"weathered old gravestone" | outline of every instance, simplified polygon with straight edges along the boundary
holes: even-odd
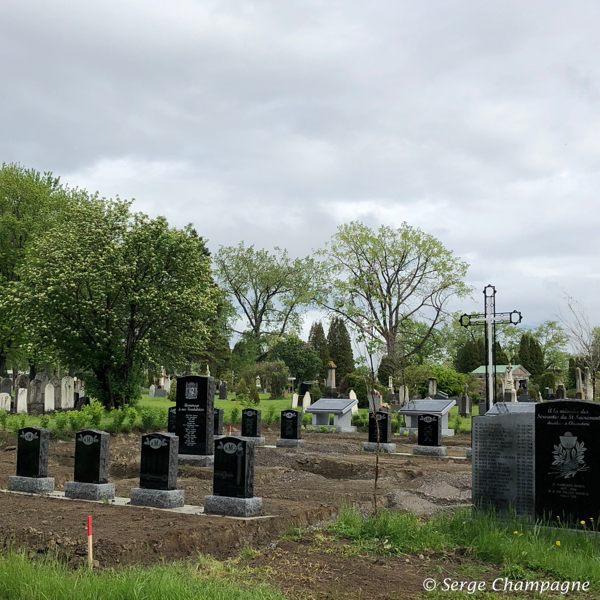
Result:
[[[9,412],[11,411],[11,399],[12,401],[10,394],[4,393],[0,393],[0,411],[4,411]]]
[[[502,414],[473,418],[473,503],[503,512],[513,508],[518,514],[558,522],[576,524],[583,520],[587,523],[598,518],[597,498],[600,491],[600,446],[596,443],[600,429],[600,405],[594,402],[566,400],[558,400],[529,405],[527,412]]]
[[[287,409],[281,412],[280,423],[280,433],[281,437],[276,441],[276,447],[299,447],[304,446],[305,441],[300,438],[301,417],[299,411]]]
[[[5,377],[0,380],[0,393],[6,393],[10,395],[12,394],[12,381],[9,377]]]
[[[70,376],[64,376],[61,381],[61,403],[60,408],[64,410],[70,410],[74,408],[74,378]]]
[[[44,414],[55,410],[55,400],[54,395],[55,389],[53,383],[46,383],[44,390]]]
[[[470,417],[472,409],[471,406],[471,400],[468,394],[468,384],[464,384],[464,389],[462,394],[459,400],[459,412],[461,417]]]
[[[566,399],[566,394],[565,385],[561,383],[557,385],[556,398],[559,399]]]
[[[29,385],[27,400],[27,412],[30,414],[43,414],[44,410],[44,399],[45,377],[41,373],[39,378],[37,377],[32,380]]]
[[[221,381],[219,388],[219,399],[222,400],[227,400],[228,398],[228,386],[227,381]]]
[[[156,389],[156,386],[153,384],[149,386],[148,392],[148,396],[150,397],[154,397]]]
[[[111,499],[115,497],[115,485],[108,482],[109,454],[109,442],[110,436],[107,432],[89,429],[76,432],[74,481],[65,482],[65,496],[74,499],[97,500]]]
[[[212,466],[214,459],[213,455],[214,423],[213,401],[216,388],[215,380],[211,377],[203,376],[186,376],[177,378],[176,395],[177,414],[176,431],[180,442],[179,455],[179,462],[199,466]]]
[[[175,433],[176,431],[176,423],[177,411],[176,407],[170,407],[168,410],[168,432],[171,433]]]
[[[311,396],[309,392],[306,392],[303,397],[302,403],[302,407],[305,409],[309,408],[311,405]]]
[[[247,408],[242,411],[242,416],[241,433],[242,437],[246,442],[256,446],[265,444],[265,438],[261,434],[261,411],[257,409]]]
[[[369,435],[368,442],[364,443],[364,451],[375,452],[377,447],[377,424],[379,427],[379,450],[382,452],[396,452],[396,445],[393,441],[392,432],[392,415],[386,410],[381,410],[375,414],[369,412]]]
[[[27,408],[28,388],[16,388],[16,413],[27,413]]]
[[[213,495],[205,496],[204,501],[204,514],[216,514],[246,517],[259,514],[262,509],[262,498],[253,498],[254,454],[254,446],[239,438],[225,436],[215,442],[215,457],[213,481]]]
[[[443,456],[447,456],[447,448],[442,445],[442,419],[440,415],[430,414],[421,414],[418,418],[418,444],[412,447],[413,454]]]
[[[158,387],[155,391],[154,396],[162,398],[167,396],[167,391],[166,389],[162,387]]]
[[[214,436],[223,436],[224,416],[224,409],[213,408]]]
[[[292,396],[292,407],[293,409],[297,408],[299,399],[298,394],[294,393]]]
[[[176,435],[156,433],[142,436],[141,445],[140,488],[132,488],[131,499],[131,504],[161,508],[176,508],[184,505],[184,491],[176,489],[179,439]]]
[[[28,427],[18,430],[17,447],[17,475],[9,477],[8,490],[34,493],[51,493],[54,489],[54,478],[48,477],[48,453],[49,431],[38,427]]]

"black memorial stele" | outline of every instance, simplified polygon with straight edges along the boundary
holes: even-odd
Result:
[[[284,439],[295,440],[300,438],[300,428],[301,424],[299,411],[293,410],[285,410],[281,412],[281,419],[280,428],[281,438]]]
[[[418,416],[418,445],[423,446],[441,446],[442,436],[442,421],[440,417],[436,415],[423,414]]]
[[[253,498],[253,479],[254,467],[253,446],[238,438],[226,436],[215,442],[215,455],[213,485],[213,494],[217,496],[224,496],[238,498]]]
[[[74,480],[78,482],[100,484],[108,483],[108,449],[110,436],[107,432],[95,430],[83,430],[76,433],[75,454],[75,461]]]
[[[243,437],[260,437],[261,433],[261,410],[249,408],[242,411],[242,424],[241,433]]]
[[[186,376],[177,378],[176,399],[177,410],[176,423],[176,432],[179,439],[179,452],[183,455],[213,455],[214,423],[213,401],[216,388],[215,380],[211,377],[201,376]]]
[[[386,444],[392,442],[392,419],[390,414],[386,411],[378,411],[376,419],[379,424],[379,444]],[[376,420],[373,413],[369,413],[369,443],[377,443],[377,433]]]
[[[170,407],[168,410],[168,432],[171,433],[176,433],[176,428],[177,410],[176,406],[174,407]]]
[[[219,436],[223,435],[224,417],[224,409],[214,408],[214,436]]]
[[[172,490],[176,489],[177,469],[178,441],[177,435],[156,433],[142,436],[141,449],[140,487],[145,489]]]
[[[17,461],[16,476],[9,476],[8,489],[12,491],[35,493],[48,493],[54,491],[54,478],[48,477],[48,455],[49,431],[39,427],[26,427],[17,431]]]

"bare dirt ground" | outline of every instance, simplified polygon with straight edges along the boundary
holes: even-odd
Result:
[[[301,562],[307,560],[301,542],[275,542],[291,527],[317,524],[333,518],[345,502],[366,509],[372,508],[375,456],[361,449],[367,433],[345,434],[302,433],[307,445],[301,449],[258,448],[256,452],[255,495],[264,498],[264,514],[275,518],[247,520],[180,514],[164,511],[5,493],[1,493],[0,545],[27,548],[31,555],[50,553],[58,555],[74,566],[82,562],[86,553],[86,523],[88,514],[93,516],[95,556],[101,568],[136,562],[150,564],[158,561],[183,559],[198,553],[210,554],[219,559],[236,556],[244,545],[261,549],[261,560],[276,564],[282,560],[291,561],[290,552]],[[379,505],[426,514],[470,501],[471,463],[463,460],[381,455],[377,500]],[[140,435],[133,433],[111,437],[109,479],[116,484],[117,496],[129,497],[131,488],[137,487],[139,474]],[[204,496],[212,491],[212,469],[180,466],[177,486],[185,490],[186,504],[202,505]],[[49,475],[56,478],[56,490],[62,490],[65,481],[72,479],[74,462],[74,441],[51,440],[50,444]],[[345,559],[337,554],[322,551],[320,557],[324,575],[313,586],[314,598],[351,597],[340,592],[339,596],[323,595],[324,581],[335,587],[337,569]],[[16,462],[15,437],[7,433],[0,433],[0,489],[6,489],[8,476],[15,474]],[[402,569],[387,560],[367,567],[379,570],[388,592],[396,580],[408,581],[409,570],[422,585],[420,570],[403,562]],[[451,455],[464,458],[471,437],[467,434],[444,439]],[[415,438],[400,438],[397,451],[409,453]],[[274,445],[279,431],[266,429],[266,444]],[[361,598],[397,597],[362,594]],[[351,561],[369,561],[374,559],[353,557]],[[357,590],[350,580],[348,592]]]

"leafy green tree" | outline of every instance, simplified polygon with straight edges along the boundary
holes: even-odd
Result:
[[[236,400],[244,401],[248,399],[248,391],[249,393],[248,387],[244,378],[241,378],[238,384],[236,391]]]
[[[548,396],[547,388],[551,389],[556,391],[556,382],[555,375],[550,372],[545,372],[539,379],[539,387],[543,398],[547,400]]]
[[[508,365],[510,361],[506,353],[501,346],[500,342],[496,341],[495,346],[495,357],[496,365]]]
[[[32,242],[58,222],[67,219],[69,212],[68,207],[77,201],[78,192],[69,190],[60,184],[60,180],[49,173],[41,174],[33,170],[26,169],[16,164],[3,163],[0,168],[0,304],[9,306],[9,310],[4,310],[0,326],[0,375],[6,375],[7,363],[22,366],[28,363],[33,364],[37,358],[47,360],[51,356],[38,356],[40,351],[38,337],[35,333],[26,339],[22,320],[16,311],[10,309],[10,302],[6,296],[10,296],[12,288],[9,284],[20,281],[19,272],[24,262],[27,249]]]
[[[313,322],[310,331],[308,339],[309,344],[321,358],[322,365],[318,376],[320,380],[326,379],[330,358],[327,341],[322,324],[320,321],[318,322]]]
[[[351,222],[340,226],[327,247],[319,252],[329,273],[324,282],[331,301],[316,300],[335,315],[341,316],[353,326],[361,338],[381,344],[385,353],[391,357],[396,357],[398,337],[416,321],[428,324],[421,335],[412,341],[410,354],[418,354],[435,329],[444,320],[448,303],[452,298],[467,296],[471,290],[464,282],[468,265],[453,255],[434,237],[404,223],[397,230],[383,225],[376,232],[360,222]]]
[[[152,220],[147,215],[130,213],[130,202],[107,200],[92,196],[71,209],[68,221],[54,227],[31,244],[21,273],[21,283],[11,287],[12,302],[19,307],[28,329],[37,332],[45,346],[53,349],[62,362],[92,373],[96,378],[86,382],[86,387],[109,408],[135,400],[139,396],[144,366],[150,362],[183,368],[189,361],[189,356],[198,355],[205,349],[209,330],[205,324],[215,312],[218,299],[211,276],[210,261],[204,242],[190,226],[182,230],[171,228],[162,216]]]
[[[486,363],[485,346],[484,340],[481,338],[477,338],[466,341],[462,346],[458,348],[455,363],[456,370],[461,373],[469,373]]]
[[[232,296],[240,312],[240,317],[246,321],[248,333],[262,344],[264,335],[269,332],[282,336],[289,331],[298,331],[300,327],[301,314],[308,306],[320,287],[317,283],[319,266],[311,257],[291,259],[286,251],[276,247],[273,253],[263,250],[256,250],[254,246],[246,247],[242,241],[238,246],[226,247],[221,246],[214,259],[216,275],[223,288]]]
[[[291,334],[279,341],[269,353],[269,358],[274,361],[281,360],[287,365],[292,376],[296,376],[296,385],[305,380],[312,380],[317,376],[321,367],[321,360],[318,354],[309,345],[294,334]]]
[[[248,333],[243,335],[235,344],[231,354],[231,361],[233,373],[240,373],[250,366],[254,364],[258,361],[260,353],[260,345],[257,339]]]
[[[259,395],[260,390],[256,387],[255,382],[251,382],[249,386],[248,397],[248,398],[254,405],[258,405],[260,402],[260,393]]]
[[[380,384],[386,385],[388,384],[390,376],[394,377],[396,374],[396,367],[395,362],[391,358],[385,355],[381,358],[379,365],[377,373]]]
[[[277,361],[262,361],[246,367],[241,373],[243,378],[251,382],[255,382],[258,375],[262,384],[270,387],[271,397],[274,399],[282,398],[284,389],[288,383],[289,370],[282,359]]]
[[[544,356],[545,369],[550,369],[565,372],[568,368],[568,353],[567,348],[569,340],[569,336],[562,325],[556,321],[547,320],[530,332],[541,346]]]
[[[354,359],[351,339],[343,319],[335,316],[331,319],[327,338],[327,342],[330,358],[336,365],[336,380],[341,381],[346,375],[354,370]]]

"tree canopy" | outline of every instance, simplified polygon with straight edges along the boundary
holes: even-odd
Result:
[[[327,339],[327,344],[329,352],[330,358],[336,365],[336,381],[341,381],[346,375],[354,370],[354,359],[351,339],[343,319],[339,317],[332,317],[330,324]]]
[[[319,379],[322,380],[327,378],[328,363],[330,360],[330,356],[328,348],[327,339],[325,335],[322,323],[319,321],[312,324],[308,338],[308,343],[319,356],[322,364],[319,374]]]
[[[219,293],[211,278],[210,257],[203,241],[190,226],[182,230],[171,228],[163,217],[152,219],[140,213],[131,214],[129,202],[104,200],[95,195],[71,208],[68,219],[38,238],[28,249],[26,262],[20,271],[21,281],[11,287],[10,301],[19,306],[28,330],[39,335],[44,346],[63,362],[95,374],[95,395],[108,406],[119,405],[139,396],[142,367],[149,362],[183,367],[192,357],[205,351],[209,329],[207,325],[217,308]]]

